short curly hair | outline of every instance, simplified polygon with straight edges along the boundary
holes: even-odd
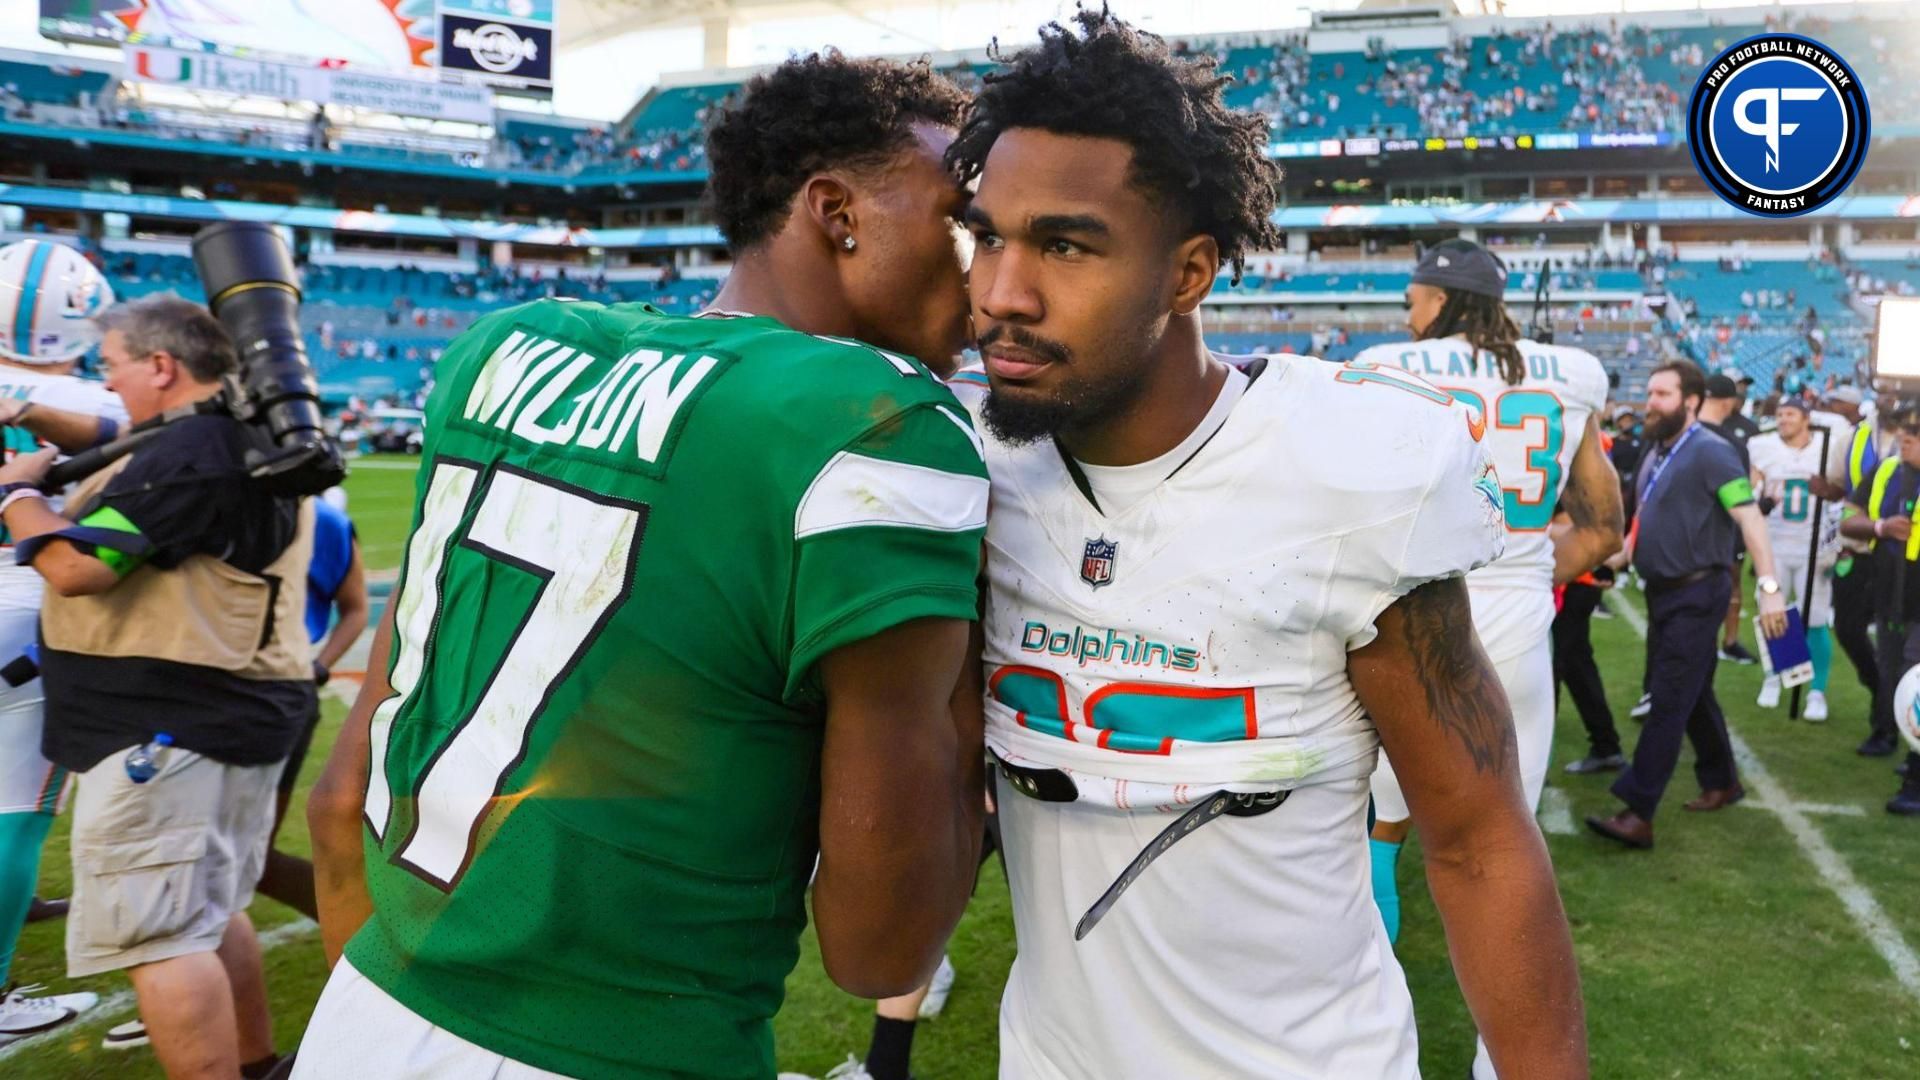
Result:
[[[989,55],[1004,67],[987,75],[946,162],[968,181],[977,176],[999,135],[1010,129],[1031,128],[1062,135],[1114,138],[1132,146],[1135,181],[1163,205],[1183,211],[1188,228],[1213,236],[1237,283],[1249,251],[1279,248],[1283,235],[1272,221],[1282,169],[1266,155],[1271,130],[1263,114],[1228,108],[1220,91],[1232,78],[1217,75],[1212,58],[1173,57],[1162,39],[1120,20],[1104,8],[1075,14],[1079,35],[1055,22],[1041,28],[1039,43],[1005,60],[996,42]]]
[[[831,49],[791,59],[756,77],[714,111],[705,137],[709,162],[708,202],[720,230],[734,251],[755,247],[778,232],[793,198],[809,176],[827,168],[878,166],[911,142],[914,122],[956,127],[965,114],[966,95],[924,60],[908,63],[879,59],[851,59]]]

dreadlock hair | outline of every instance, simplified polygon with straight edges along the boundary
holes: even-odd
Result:
[[[721,232],[734,253],[761,244],[780,230],[794,197],[809,177],[832,167],[879,167],[914,140],[912,125],[917,122],[957,127],[966,109],[966,94],[923,60],[907,63],[878,59],[850,59],[833,49],[792,59],[755,78],[713,112],[705,138],[709,162],[708,203]]]
[[[1495,359],[1502,377],[1508,385],[1517,385],[1524,380],[1526,372],[1525,361],[1517,345],[1521,337],[1520,329],[1498,298],[1461,290],[1445,289],[1447,297],[1436,317],[1422,336],[1424,340],[1462,334],[1475,351],[1476,363],[1480,353],[1485,352]]]
[[[1079,34],[1053,22],[1041,28],[1039,43],[1006,60],[996,39],[988,55],[1003,68],[987,75],[945,160],[966,181],[978,176],[997,138],[1008,129],[1031,128],[1061,135],[1111,138],[1127,143],[1133,151],[1133,180],[1159,203],[1179,214],[1187,230],[1212,236],[1235,284],[1242,278],[1247,252],[1278,247],[1283,236],[1271,220],[1282,169],[1265,155],[1271,133],[1265,115],[1227,108],[1221,92],[1233,79],[1217,75],[1212,58],[1176,58],[1161,39],[1115,17],[1103,6],[1098,12],[1082,9],[1073,18]]]

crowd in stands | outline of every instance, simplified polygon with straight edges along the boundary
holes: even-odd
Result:
[[[1551,275],[1547,321],[1560,328],[1561,340],[1588,347],[1589,327],[1646,320],[1640,299],[1567,302],[1565,295],[1584,291],[1670,294],[1676,301],[1662,314],[1658,337],[1598,337],[1622,371],[1669,353],[1692,359],[1710,371],[1738,368],[1779,392],[1819,392],[1863,380],[1871,305],[1880,295],[1920,295],[1920,250],[1899,259],[1852,262],[1830,249],[1804,261],[1758,260],[1740,250],[1709,260],[1685,261],[1670,247],[1619,255],[1596,249],[1557,254],[1538,268],[1515,269],[1514,289],[1531,292],[1543,272]],[[307,346],[326,374],[329,366],[393,372],[381,377],[411,386],[413,371],[430,370],[448,343],[480,314],[503,305],[554,296],[614,302],[644,300],[671,312],[692,312],[710,303],[720,281],[684,278],[673,266],[648,279],[610,280],[604,270],[485,265],[471,272],[313,263],[303,266]],[[1396,295],[1406,286],[1400,251],[1372,238],[1353,250],[1359,258],[1290,265],[1275,256],[1256,256],[1240,286],[1219,285],[1259,300],[1223,309],[1208,337],[1230,352],[1289,350],[1342,359],[1375,342],[1372,328],[1353,331],[1322,313],[1296,314],[1295,295],[1332,293]],[[88,243],[82,248],[101,265],[122,298],[167,289],[198,299],[200,288],[189,259],[178,255],[104,253]]]
[[[1836,251],[1824,249],[1805,261],[1758,261],[1741,254],[1726,255],[1709,262],[1683,263],[1666,251],[1653,254],[1642,266],[1649,286],[1669,288],[1680,301],[1676,310],[1668,310],[1664,328],[1683,354],[1711,371],[1736,366],[1781,393],[1823,393],[1840,385],[1866,384],[1868,332],[1873,304],[1883,295],[1913,296],[1920,287],[1920,258],[1854,263]]]
[[[1650,30],[1613,21],[1606,26],[1565,30],[1550,23],[1504,30],[1485,37],[1456,37],[1441,49],[1396,50],[1382,37],[1371,38],[1362,53],[1309,55],[1304,36],[1285,36],[1260,49],[1199,44],[1193,49],[1213,55],[1222,72],[1235,78],[1237,103],[1266,112],[1278,137],[1425,136],[1438,137],[1564,131],[1666,132],[1681,127],[1682,98],[1708,53],[1700,31]],[[1713,31],[1714,46],[1738,38],[1731,27]]]
[[[497,141],[510,166],[548,171],[564,171],[587,165],[616,161],[622,156],[623,149],[609,128],[598,126],[574,130],[544,126],[538,127],[504,125]]]

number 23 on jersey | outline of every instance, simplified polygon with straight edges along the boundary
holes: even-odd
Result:
[[[1342,383],[1390,386],[1442,404],[1458,399],[1472,409],[1478,423],[1485,425],[1490,416],[1494,429],[1528,431],[1531,436],[1526,452],[1525,472],[1516,483],[1503,481],[1502,490],[1506,524],[1510,531],[1546,531],[1566,477],[1560,458],[1565,445],[1564,408],[1558,396],[1544,389],[1517,387],[1496,395],[1491,411],[1485,396],[1471,389],[1436,386],[1408,373],[1359,362],[1347,366],[1337,377]]]

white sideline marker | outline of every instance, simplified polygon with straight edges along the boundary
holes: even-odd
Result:
[[[1543,832],[1554,835],[1577,835],[1579,831],[1576,827],[1567,795],[1561,788],[1547,786],[1543,791],[1537,817]]]
[[[1840,899],[1860,931],[1888,963],[1895,978],[1914,999],[1920,1002],[1920,962],[1869,890],[1856,879],[1844,858],[1829,844],[1808,817],[1809,807],[1794,802],[1729,722],[1729,737],[1744,779],[1759,797],[1759,807],[1777,815],[1804,855],[1812,862],[1831,891]],[[1648,630],[1645,616],[1615,589],[1607,591],[1606,602],[1644,639]],[[1844,807],[1821,808],[1847,813]]]
[[[81,1013],[68,1023],[46,1031],[0,1045],[0,1062],[17,1052],[43,1043],[66,1040],[79,1031],[119,1017],[137,1004],[137,997],[132,989],[124,989],[103,997],[91,1008]],[[289,942],[305,938],[317,933],[319,925],[303,916],[259,934],[258,943],[262,954]]]

